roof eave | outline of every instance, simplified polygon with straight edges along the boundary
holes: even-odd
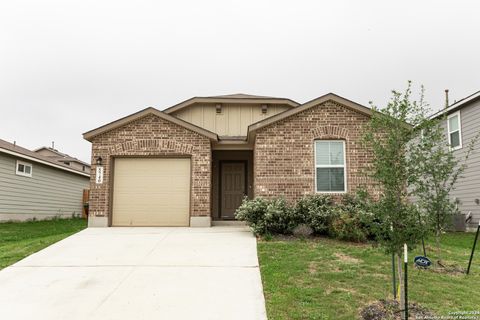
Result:
[[[88,141],[92,142],[93,138],[99,135],[123,126],[129,123],[151,114],[155,115],[165,120],[173,123],[192,131],[204,136],[217,142],[218,138],[217,134],[202,128],[178,118],[174,117],[159,110],[151,107],[149,107],[140,111],[107,124],[87,132],[83,133],[83,138]]]
[[[293,100],[285,98],[239,98],[217,97],[193,97],[173,106],[170,107],[163,110],[164,113],[169,114],[178,111],[196,103],[238,103],[243,104],[247,103],[262,104],[282,104],[287,105],[294,108],[300,105],[299,103]]]
[[[19,158],[25,159],[33,162],[40,163],[44,165],[52,167],[69,172],[87,177],[90,177],[90,174],[86,173],[73,169],[72,169],[46,161],[30,156],[17,152],[3,148],[0,147],[0,152],[7,154],[9,154]]]
[[[480,91],[477,92],[458,101],[446,108],[443,108],[437,112],[431,115],[430,118],[433,119],[438,118],[445,114],[450,114],[457,111],[470,104],[477,101],[478,100],[480,100]]]
[[[286,110],[271,117],[264,119],[252,124],[248,128],[248,139],[251,139],[254,135],[252,133],[264,127],[289,117],[306,110],[317,105],[331,100],[353,110],[368,116],[372,116],[372,110],[369,108],[347,99],[332,93],[329,93],[309,101],[293,109]]]

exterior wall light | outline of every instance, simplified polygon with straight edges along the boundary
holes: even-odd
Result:
[[[261,106],[261,108],[262,114],[266,114],[267,112],[268,106],[265,104]]]

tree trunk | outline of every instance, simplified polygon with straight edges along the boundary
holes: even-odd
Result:
[[[400,295],[399,293],[400,299],[400,310],[402,310],[401,315],[401,320],[405,320],[404,306],[405,302],[405,295],[404,291],[403,276],[402,268],[403,262],[402,256],[401,254],[397,254],[397,265],[398,273],[397,271],[398,277],[398,284],[400,287]]]
[[[437,228],[435,235],[436,240],[436,244],[437,252],[438,262],[441,263],[441,257],[440,240],[441,232],[439,228]]]
[[[441,250],[440,246],[441,228],[442,224],[441,223],[441,218],[440,220],[441,213],[437,211],[437,215],[436,230],[435,234],[436,242],[437,255],[438,259],[438,263],[441,264]]]

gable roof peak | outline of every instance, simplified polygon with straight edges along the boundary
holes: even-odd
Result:
[[[249,125],[248,130],[248,135],[251,136],[257,130],[264,127],[281,120],[311,108],[328,101],[332,101],[357,112],[368,116],[372,116],[372,110],[369,108],[360,104],[330,92],[324,95],[311,100],[303,104],[296,107],[282,112]]]
[[[106,132],[120,127],[149,115],[153,115],[175,124],[197,133],[215,141],[218,140],[217,134],[200,127],[176,117],[173,116],[152,107],[148,107],[144,109],[132,114],[114,121],[92,130],[88,131],[83,134],[83,138],[91,142],[93,138],[101,134]]]
[[[193,97],[189,99],[183,101],[173,106],[167,108],[163,110],[164,113],[169,114],[190,106],[196,103],[218,103],[253,104],[279,104],[286,105],[291,108],[297,107],[300,103],[287,98],[283,98],[264,96],[252,95],[240,93],[234,94],[214,96]]]

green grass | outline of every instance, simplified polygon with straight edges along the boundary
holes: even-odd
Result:
[[[274,239],[270,241],[259,241],[258,245],[260,265],[269,320],[284,319],[358,319],[361,307],[379,299],[392,298],[391,269],[391,257],[384,254],[382,250],[367,244],[356,244],[323,238],[318,238],[311,240],[286,240]],[[409,268],[409,301],[418,303],[439,315],[447,315],[450,311],[480,310],[480,248],[476,253],[469,276],[462,274],[449,274]],[[443,236],[442,245],[442,259],[445,263],[457,265],[466,269],[474,237],[472,233],[451,233]],[[437,255],[433,247],[433,241],[428,241],[427,246],[427,253],[432,260],[436,261]],[[421,254],[419,247],[410,257]]]
[[[86,228],[86,220],[80,219],[57,219],[53,220],[43,221],[15,222],[0,223],[0,269],[4,268],[64,238]]]

